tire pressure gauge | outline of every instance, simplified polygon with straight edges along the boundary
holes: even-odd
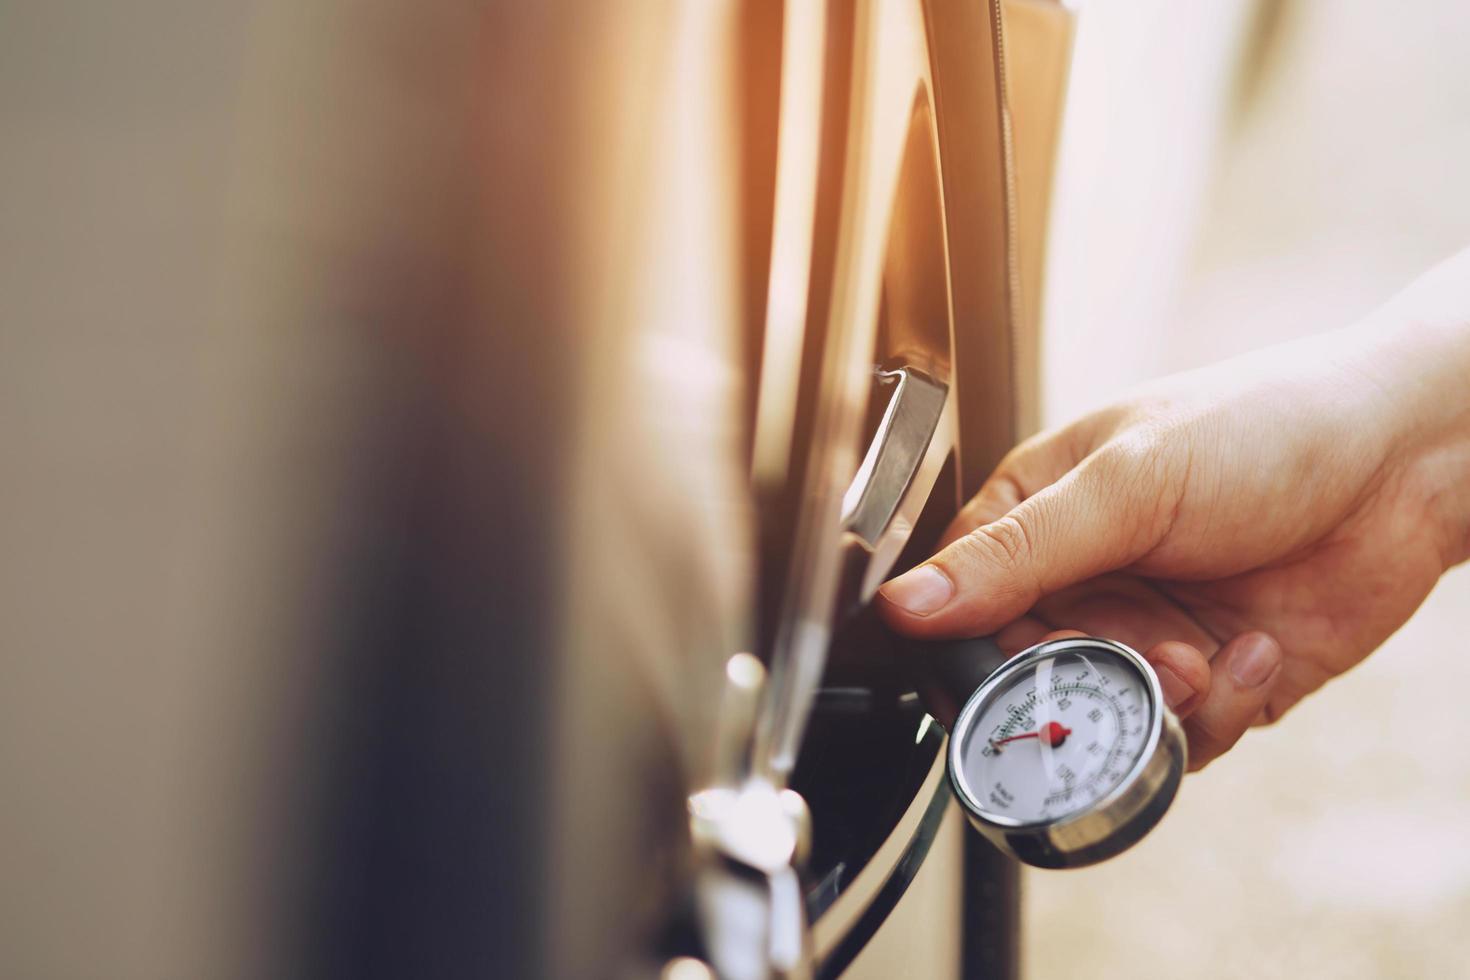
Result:
[[[1001,849],[1030,864],[1047,868],[1069,868],[1095,863],[1124,851],[1156,825],[1174,798],[1186,766],[1186,743],[1180,724],[1165,704],[1155,671],[1139,654],[1123,644],[1096,637],[1048,641],[1020,653],[1000,665],[968,699],[952,725],[947,764],[950,781],[972,824]]]

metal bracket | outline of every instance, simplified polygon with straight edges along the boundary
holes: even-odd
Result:
[[[870,553],[859,585],[859,602],[865,602],[872,597],[903,549],[953,443],[953,411],[948,387],[913,367],[875,372],[880,382],[894,382],[895,388],[862,462],[842,500],[842,525],[848,540]]]

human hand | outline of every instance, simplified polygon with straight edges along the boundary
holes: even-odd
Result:
[[[951,526],[938,555],[880,590],[879,610],[891,626],[914,637],[935,638],[996,633],[1003,649],[1018,650],[1064,628],[1115,638],[1145,652],[1186,726],[1193,770],[1230,748],[1252,722],[1270,722],[1330,678],[1360,662],[1408,618],[1447,567],[1465,558],[1470,487],[1470,252],[1443,266],[1365,324],[1156,382],[1118,405],[1027,441],[1011,452]]]

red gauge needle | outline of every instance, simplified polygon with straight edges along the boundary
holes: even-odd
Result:
[[[1050,747],[1058,747],[1072,731],[1053,720],[1035,732],[1022,733],[997,740],[992,740],[992,744],[998,747],[1007,743],[1023,739],[1037,738]]]

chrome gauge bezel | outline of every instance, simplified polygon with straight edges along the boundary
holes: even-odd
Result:
[[[1047,868],[1076,867],[1095,863],[1125,850],[1155,826],[1173,800],[1183,775],[1188,752],[1181,726],[1165,702],[1156,672],[1140,654],[1120,642],[1087,636],[1049,641],[1020,652],[996,669],[965,703],[952,729],[947,753],[950,784],[973,826],[1003,850],[1028,863]],[[1070,814],[1048,820],[1024,821],[993,812],[981,803],[966,781],[963,754],[974,726],[988,704],[1016,677],[1041,661],[1070,651],[1123,660],[1143,679],[1150,708],[1149,728],[1142,750],[1122,780],[1102,798]]]

